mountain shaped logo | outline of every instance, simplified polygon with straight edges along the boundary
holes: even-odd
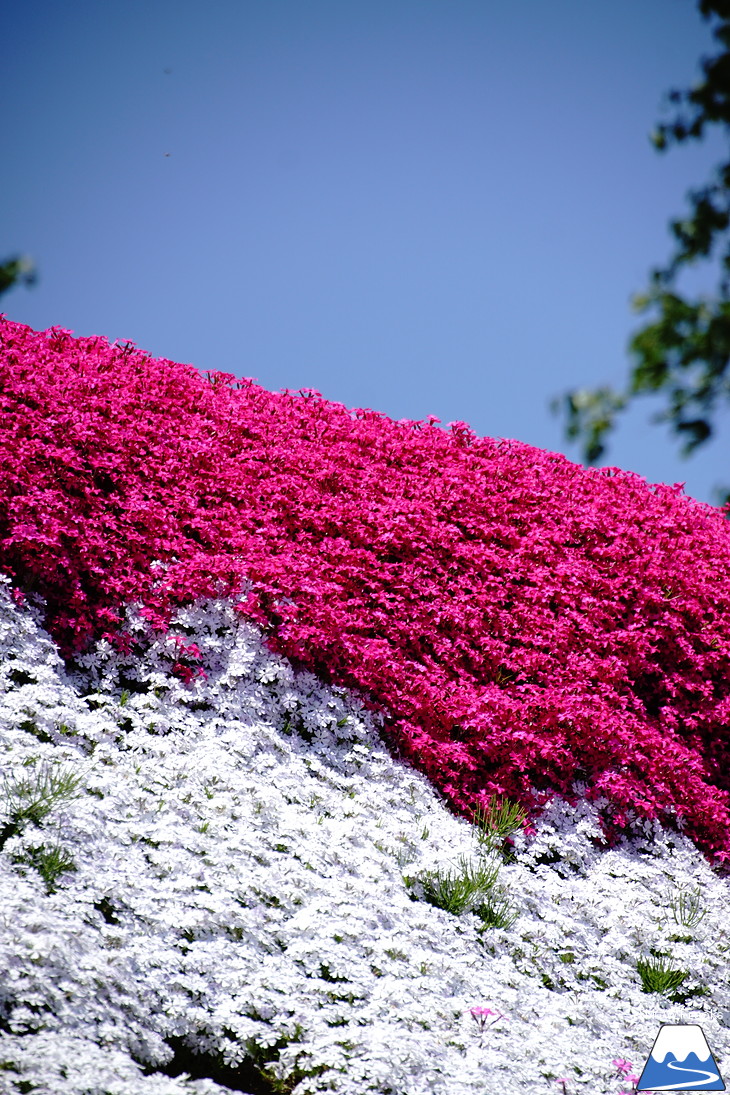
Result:
[[[726,1091],[725,1085],[701,1027],[697,1025],[662,1024],[638,1083],[636,1091]]]

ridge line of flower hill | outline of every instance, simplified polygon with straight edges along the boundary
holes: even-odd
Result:
[[[730,860],[730,531],[721,511],[619,469],[588,469],[522,443],[477,438],[464,422],[451,423],[451,432],[382,415],[329,402],[310,389],[276,394],[226,373],[206,373],[98,337],[76,338],[58,327],[41,333],[0,316],[0,568],[12,578],[18,600],[31,593],[45,598],[45,625],[70,663],[102,635],[132,653],[138,640],[122,631],[125,603],[141,603],[152,630],[164,630],[173,610],[200,597],[231,595],[240,613],[264,628],[270,648],[331,683],[359,690],[369,707],[389,713],[384,735],[391,749],[426,774],[456,811],[469,817],[496,792],[536,810],[554,794],[597,801],[609,839],[639,817],[681,827],[718,866]],[[191,684],[204,669],[196,646],[182,644],[176,672]]]

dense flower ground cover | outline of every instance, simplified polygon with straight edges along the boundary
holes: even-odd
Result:
[[[354,689],[389,718],[384,731],[392,752],[416,765],[465,817],[498,792],[537,808],[555,793],[605,800],[601,819],[607,833],[644,818],[680,825],[718,863],[730,857],[730,531],[721,513],[666,486],[652,486],[626,472],[586,469],[523,444],[477,439],[464,423],[452,423],[450,432],[365,411],[351,413],[311,392],[274,394],[225,374],[208,374],[96,338],[76,339],[60,329],[40,333],[1,319],[2,405],[0,440],[0,568],[13,579],[19,597],[33,591],[45,599],[44,624],[71,661],[105,635],[121,650],[135,649],[124,629],[123,605],[140,602],[150,626],[165,629],[174,608],[202,596],[236,595],[240,614],[263,627],[271,648],[330,683]],[[181,640],[176,671],[184,681],[201,672],[195,643]]]
[[[201,378],[193,368],[59,330],[38,333],[0,318],[0,970],[0,1091],[4,1095],[220,1095],[231,1090],[267,1095],[324,1091],[386,1095],[628,1092],[662,1022],[700,1023],[726,1077],[730,1066],[729,810],[730,604],[728,523],[715,509],[623,472],[587,470],[525,445],[476,438],[462,422],[446,430],[326,403],[315,392],[273,394],[220,373]],[[505,841],[484,819],[494,794],[522,804],[530,818]]]
[[[730,1071],[729,886],[687,839],[646,820],[636,837],[602,848],[595,804],[551,802],[530,839],[518,834],[510,861],[500,866],[499,886],[512,911],[508,926],[495,928],[469,907],[457,915],[420,898],[412,878],[482,860],[474,826],[452,814],[424,777],[391,757],[379,738],[379,720],[343,689],[333,688],[268,651],[262,635],[220,599],[181,609],[168,634],[127,658],[102,641],[71,676],[33,610],[14,606],[6,583],[0,583],[0,744],[5,764],[0,864],[0,1088],[4,1095],[224,1095],[229,1091],[407,1095],[619,1095],[641,1068],[662,1022],[700,1023],[725,1079]],[[186,686],[174,673],[178,639],[194,633],[207,675]],[[651,971],[674,973],[674,990],[652,991]],[[131,633],[144,622],[130,609]]]

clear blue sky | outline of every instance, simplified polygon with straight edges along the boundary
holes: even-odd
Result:
[[[687,189],[701,184],[722,150],[720,139],[658,155],[648,141],[666,90],[698,79],[700,54],[714,52],[710,31],[691,0],[100,0],[15,0],[3,14],[2,177],[0,258],[21,250],[35,258],[41,278],[35,289],[16,288],[0,302],[8,317],[41,329],[51,326],[131,341],[155,355],[253,378],[270,391],[310,387],[350,407],[371,407],[395,418],[466,420],[480,436],[509,437],[580,460],[547,404],[570,386],[621,385],[628,373],[627,339],[639,322],[628,301],[669,253],[668,219],[684,212]],[[714,503],[713,486],[730,485],[730,429],[686,462],[666,427],[647,424],[659,405],[644,397],[625,418],[603,462],[636,471],[653,482],[687,481],[687,493]]]

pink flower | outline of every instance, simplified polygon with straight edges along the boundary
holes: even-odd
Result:
[[[471,1015],[477,1023],[481,1032],[495,1024],[500,1019],[507,1018],[500,1012],[496,1012],[486,1007],[476,1006],[469,1011]],[[487,1023],[489,1016],[494,1016],[491,1023]]]

